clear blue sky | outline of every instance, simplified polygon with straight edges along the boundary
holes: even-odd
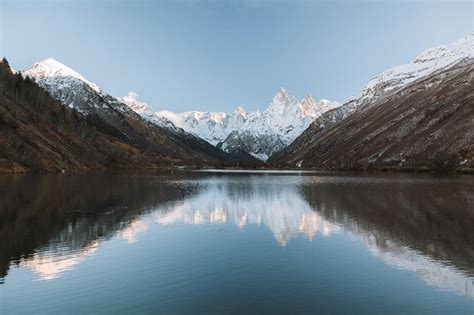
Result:
[[[111,94],[119,97],[133,90],[154,109],[230,111],[240,105],[249,110],[266,107],[277,89],[282,86],[300,99],[310,92],[316,99],[324,98],[343,102],[352,95],[358,94],[368,80],[387,68],[410,61],[425,49],[444,43],[449,43],[473,31],[473,5],[472,1],[460,2],[424,1],[420,2],[384,1],[361,2],[355,1],[322,2],[310,1],[275,2],[265,1],[188,1],[184,2],[150,1],[18,1],[0,0],[1,19],[0,54],[6,56],[14,68],[24,69],[41,59],[52,57],[76,70]]]

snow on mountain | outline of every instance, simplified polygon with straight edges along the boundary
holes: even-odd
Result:
[[[174,131],[178,131],[178,129],[170,120],[165,117],[162,117],[155,114],[147,103],[139,101],[138,98],[138,94],[134,92],[129,92],[128,95],[118,99],[121,101],[137,113],[147,121],[160,126],[166,127]]]
[[[138,101],[138,94],[131,92],[126,96],[122,98],[117,98],[110,95],[105,92],[96,84],[88,80],[82,75],[69,67],[52,58],[49,58],[36,63],[29,69],[21,72],[23,76],[27,76],[35,80],[40,86],[44,88],[56,99],[70,108],[74,109],[81,114],[85,116],[90,115],[96,115],[105,119],[109,116],[118,112],[125,115],[136,118],[140,116],[149,122],[176,131],[178,130],[169,120],[155,115],[148,104]]]
[[[243,150],[262,160],[266,160],[270,155],[290,143],[310,125],[312,121],[328,110],[338,107],[340,103],[324,100],[316,101],[309,95],[300,102],[293,96],[289,95],[285,89],[281,88],[275,95],[265,111],[246,112],[242,107],[238,107],[230,114],[219,112],[206,112],[194,111],[179,113],[167,111],[159,111],[155,115],[170,120],[175,125],[202,138],[228,152]]]
[[[171,162],[174,158],[177,161],[185,161],[190,164],[196,163],[223,162],[236,158],[226,154],[194,135],[188,133],[181,129],[177,128],[168,120],[155,115],[147,104],[139,101],[137,93],[132,93],[121,99],[115,97],[107,93],[79,73],[51,58],[49,58],[34,64],[32,68],[19,72],[24,76],[32,79],[55,99],[65,106],[80,114],[89,123],[95,126],[105,133],[122,141],[128,145],[135,147],[144,152],[154,152],[149,157],[152,162],[159,161]],[[148,162],[147,157],[143,157],[144,161]]]
[[[74,109],[83,115],[95,114],[105,118],[108,111],[118,111],[126,115],[132,116],[137,114],[151,123],[169,128],[175,131],[179,129],[189,132],[230,153],[245,151],[260,159],[265,160],[274,152],[283,148],[291,142],[302,132],[307,128],[312,121],[326,111],[339,106],[339,103],[325,100],[316,101],[309,95],[300,102],[283,88],[278,91],[265,111],[246,112],[242,107],[237,107],[232,113],[191,111],[182,113],[176,113],[169,111],[161,111],[154,113],[148,104],[138,100],[138,95],[132,92],[121,98],[116,98],[104,92],[94,83],[88,80],[84,76],[56,60],[49,58],[42,61],[35,63],[31,69],[20,72],[25,76],[31,77],[41,86],[50,92],[52,96],[67,106]]]
[[[430,165],[438,168],[436,157],[443,156],[445,165],[454,165],[457,158],[464,163],[469,163],[469,142],[471,138],[470,128],[468,91],[471,83],[469,71],[474,59],[474,32],[450,44],[432,48],[423,52],[410,63],[388,69],[369,81],[359,96],[351,99],[339,108],[327,112],[317,119],[290,145],[270,159],[272,163],[294,165],[347,168],[353,165],[388,166],[390,162],[401,167],[407,159],[412,161],[410,166]],[[442,99],[433,93],[443,94]]]
[[[138,100],[138,94],[134,92],[129,92],[128,95],[121,98],[122,101],[135,111],[139,113],[147,113],[151,112],[151,110],[150,106],[146,103],[139,101]]]
[[[47,90],[56,99],[70,108],[74,109],[81,114],[85,116],[90,115],[95,115],[106,121],[110,121],[111,115],[126,115],[135,119],[139,119],[141,117],[150,123],[167,128],[173,131],[183,133],[170,120],[155,115],[148,104],[138,100],[138,94],[131,92],[126,96],[122,98],[117,98],[108,94],[101,89],[94,83],[88,80],[79,73],[56,60],[49,58],[36,63],[30,69],[20,72],[25,76],[32,78],[41,86]]]
[[[300,103],[294,96],[289,95],[285,89],[281,88],[276,94],[268,107],[256,120],[244,127],[245,130],[250,130],[260,134],[263,131],[268,134],[269,132],[280,136],[283,143],[288,144],[292,141],[308,127],[310,123],[326,111],[337,107],[341,105],[340,103],[323,100],[316,102],[311,95],[306,96]]]
[[[383,72],[369,81],[359,96],[353,97],[337,109],[328,111],[323,115],[315,120],[313,124],[289,147],[277,157],[282,159],[284,154],[297,156],[297,152],[302,152],[308,148],[310,144],[318,140],[317,135],[325,128],[340,122],[345,119],[353,113],[369,108],[378,101],[401,90],[407,86],[449,68],[465,59],[470,59],[474,58],[474,33],[471,33],[453,43],[432,48],[423,52],[410,63],[391,68]],[[424,84],[424,88],[428,88],[431,83]]]
[[[175,113],[167,110],[156,112],[156,116],[168,119],[176,126],[196,135],[207,141],[213,145],[215,145],[223,139],[231,131],[232,121],[232,117],[222,112],[207,112],[193,111],[181,113]]]
[[[438,46],[427,50],[422,53],[410,63],[394,67],[383,72],[379,75],[371,79],[362,91],[361,95],[356,98],[350,100],[347,102],[355,102],[357,105],[366,104],[373,101],[389,92],[394,91],[431,74],[442,69],[449,67],[465,58],[474,58],[474,32],[450,44]]]
[[[31,78],[50,93],[52,97],[56,99],[66,106],[74,109],[81,114],[85,116],[95,114],[101,116],[106,115],[106,112],[113,112],[117,111],[131,117],[136,117],[137,114],[128,106],[114,97],[104,92],[94,83],[88,80],[77,72],[52,58],[49,58],[36,63],[29,69],[20,73],[23,75]]]
[[[241,107],[237,107],[230,115],[223,112],[210,112],[192,111],[180,113],[177,113],[165,110],[156,112],[156,116],[165,118],[171,121],[174,125],[194,134],[214,145],[216,145],[223,140],[233,131],[242,127],[248,119],[249,114]]]
[[[64,84],[67,84],[67,81],[73,79],[77,79],[85,83],[90,87],[96,91],[100,93],[100,88],[94,83],[88,80],[77,72],[56,60],[52,58],[48,58],[34,64],[32,68],[24,72],[27,75],[36,79],[46,81],[50,80],[58,82],[58,78],[64,79]]]

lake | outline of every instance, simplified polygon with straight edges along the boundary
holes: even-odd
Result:
[[[474,308],[474,177],[421,174],[292,172],[268,172],[177,171],[151,174],[112,174],[0,176],[0,314],[75,313],[127,314],[138,313],[199,314],[239,314],[390,313],[473,314]]]

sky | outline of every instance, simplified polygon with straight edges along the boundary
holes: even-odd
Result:
[[[343,102],[353,95],[358,95],[368,80],[390,67],[409,62],[423,51],[431,47],[452,42],[474,31],[474,2],[436,1],[302,1],[88,1],[55,0],[45,1],[0,0],[0,55],[6,57],[15,69],[28,69],[34,62],[51,57],[69,66],[100,86],[105,91],[115,96],[124,96],[131,90],[155,110],[187,111],[192,110],[232,112],[238,105],[250,110],[266,108],[277,90],[282,86],[299,99],[310,93],[315,99],[327,99]]]

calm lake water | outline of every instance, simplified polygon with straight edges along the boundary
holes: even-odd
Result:
[[[0,313],[124,313],[215,314],[223,313],[260,314],[331,312],[336,313],[382,313],[473,314],[474,308],[474,177],[396,174],[259,172],[176,172],[144,175],[70,175],[0,176]]]

